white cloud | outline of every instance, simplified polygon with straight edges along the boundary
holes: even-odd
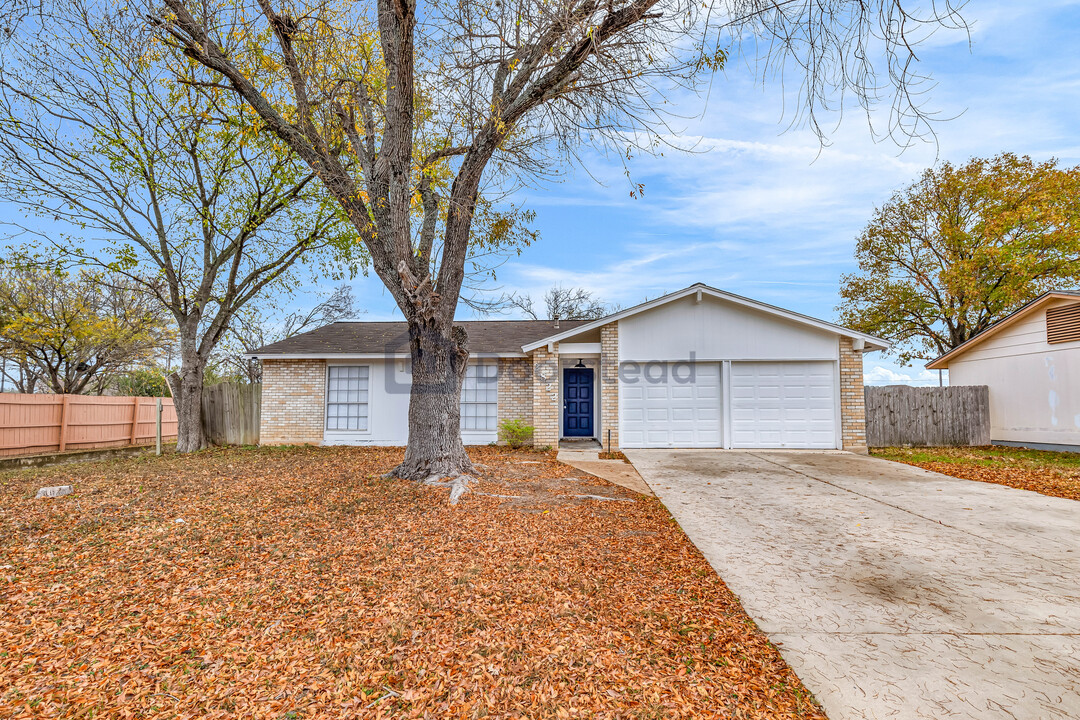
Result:
[[[883,361],[867,360],[868,367],[864,372],[864,384],[873,386],[888,385],[938,386],[939,382],[938,373],[924,368],[907,368]],[[943,378],[944,384],[948,383],[948,375],[944,373]]]
[[[674,125],[669,143],[695,152],[666,149],[658,156],[635,156],[629,163],[631,181],[645,183],[645,196],[632,200],[620,155],[582,148],[589,169],[569,168],[561,182],[524,192],[513,199],[537,210],[542,240],[500,269],[498,278],[505,289],[527,292],[538,298],[553,284],[588,287],[606,301],[628,305],[701,281],[750,297],[826,319],[834,318],[840,274],[853,270],[853,242],[875,209],[940,157],[961,162],[973,155],[989,156],[1008,150],[1044,158],[1053,155],[1070,164],[1080,162],[1075,120],[1080,103],[1080,85],[1073,39],[1080,17],[1075,0],[1045,0],[1022,3],[988,0],[967,5],[964,15],[975,22],[971,50],[962,33],[939,33],[919,49],[923,70],[932,71],[938,84],[926,96],[928,107],[956,119],[937,125],[938,144],[919,144],[902,154],[892,142],[875,142],[861,112],[849,113],[840,126],[829,126],[830,146],[823,148],[806,128],[788,129],[782,114],[792,106],[777,82],[757,82],[746,67],[734,62],[713,81],[707,107],[698,98],[673,96]],[[867,358],[867,383],[937,384],[937,374]],[[356,282],[359,303],[371,310],[370,319],[397,316],[392,299],[374,276]]]
[[[700,281],[822,318],[834,317],[840,274],[853,270],[853,243],[875,209],[940,157],[961,162],[971,155],[992,155],[1007,150],[1062,158],[1079,157],[1073,121],[1080,99],[1075,62],[1064,62],[1065,47],[1054,42],[1048,52],[1045,38],[1070,34],[1053,17],[1058,1],[1029,16],[1010,3],[970,5],[968,15],[978,21],[973,49],[955,41],[962,33],[942,33],[925,46],[925,69],[933,70],[939,84],[928,95],[929,106],[957,119],[937,125],[937,143],[918,144],[903,153],[892,142],[875,142],[864,118],[855,113],[830,131],[830,146],[821,148],[812,132],[798,128],[787,131],[780,121],[786,98],[777,83],[757,84],[734,65],[714,81],[707,111],[695,116],[701,101],[678,98],[684,126],[666,139],[693,152],[665,150],[662,156],[636,156],[629,164],[633,181],[645,183],[644,199],[629,200],[619,159],[588,153],[590,171],[606,183],[600,187],[579,170],[570,181],[538,197],[544,240],[501,273],[504,281],[537,294],[556,282],[589,287],[607,300],[629,304]],[[892,368],[898,382],[936,383],[936,375]],[[571,206],[594,204],[595,213],[582,210],[571,220]]]
[[[836,282],[831,276],[808,270],[798,255],[772,248],[720,239],[713,241],[650,244],[634,242],[622,247],[616,257],[597,264],[583,263],[572,270],[556,263],[548,264],[517,262],[506,267],[500,278],[509,286],[538,298],[550,287],[558,284],[589,289],[604,301],[627,307],[700,282],[756,299],[829,319],[836,301]],[[746,270],[762,262],[772,265],[768,273]],[[817,265],[828,262],[825,255],[819,253]]]

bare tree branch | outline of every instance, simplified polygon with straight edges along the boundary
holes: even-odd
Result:
[[[68,236],[49,239],[61,263],[94,267],[139,285],[170,314],[178,335],[180,367],[170,380],[180,419],[179,450],[197,450],[204,444],[200,421],[203,372],[211,355],[239,312],[272,285],[285,296],[295,286],[300,263],[310,261],[331,275],[348,276],[364,258],[351,225],[345,222],[337,202],[329,202],[314,170],[265,129],[266,120],[252,117],[242,99],[199,65],[160,43],[143,18],[80,0],[55,4],[40,23],[24,23],[0,47],[0,197],[70,228]]]
[[[821,116],[841,112],[853,102],[870,116],[883,103],[891,107],[889,131],[903,141],[930,131],[929,118],[919,104],[927,79],[916,72],[914,48],[935,28],[966,28],[954,4],[911,7],[902,0],[736,0],[701,4],[687,0],[583,0],[426,3],[420,11],[415,0],[378,0],[343,4],[320,0],[260,0],[257,16],[199,0],[165,0],[143,6],[164,39],[232,86],[267,127],[311,167],[354,226],[378,273],[410,325],[414,366],[409,448],[399,473],[413,478],[470,469],[458,435],[457,395],[468,354],[467,334],[453,324],[479,240],[473,226],[498,192],[557,174],[582,144],[653,151],[663,135],[677,134],[672,99],[699,93],[735,51],[754,62],[763,77],[799,77],[799,116],[824,141]]]

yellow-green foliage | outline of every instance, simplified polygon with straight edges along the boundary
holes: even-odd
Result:
[[[925,172],[920,179],[878,209],[860,237],[855,250],[860,272],[841,278],[841,320],[848,326],[897,341],[900,360],[939,355],[963,342],[1048,289],[1077,286],[1080,275],[1080,167],[1060,169],[1053,160],[1037,164],[1029,158],[1006,153],[990,159],[974,159],[959,167],[946,162]]]
[[[0,277],[0,350],[7,359],[36,371],[53,392],[82,392],[88,389],[100,389],[102,381],[124,369],[153,361],[173,341],[173,332],[161,308],[143,292],[118,277],[83,271],[72,276],[43,270],[8,268]]]
[[[528,443],[532,440],[534,432],[534,427],[528,424],[524,420],[518,419],[509,419],[501,422],[499,426],[499,437],[510,447],[516,449],[521,447]]]

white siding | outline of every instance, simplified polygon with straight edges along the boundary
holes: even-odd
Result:
[[[838,360],[838,343],[836,334],[783,319],[727,301],[705,296],[699,304],[692,295],[619,321],[620,360],[637,362],[698,360],[703,361],[737,360]]]
[[[324,444],[403,446],[408,442],[408,412],[411,374],[408,361],[378,360],[354,360],[330,361],[327,366],[344,365],[363,365],[369,367],[368,396],[368,425],[365,431],[352,432],[324,430]]]
[[[619,320],[620,380],[620,444],[625,447],[788,447],[836,448],[839,389],[834,379],[838,371],[839,345],[837,334],[795,322],[726,300],[704,296],[700,302],[692,295]],[[645,381],[636,385],[628,380],[663,368],[688,367],[691,361],[699,368],[716,368],[716,376],[703,377],[703,387],[697,388]],[[719,369],[729,368],[730,393],[722,389],[729,384]]]
[[[349,432],[324,430],[324,445],[360,445],[405,446],[408,439],[408,415],[411,381],[411,370],[409,362],[404,360],[365,360],[352,360],[330,361],[327,365],[364,365],[370,368],[368,386],[368,430]],[[463,442],[468,445],[488,444],[497,440],[497,431],[462,431]]]
[[[992,440],[1004,441],[1080,445],[1080,341],[1050,345],[1046,342],[1045,309],[1071,303],[1076,301],[1056,300],[984,341],[949,364],[949,385],[989,385]]]

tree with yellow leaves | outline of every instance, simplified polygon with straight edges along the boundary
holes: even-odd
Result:
[[[1029,157],[1005,153],[990,159],[974,158],[961,166],[946,162],[925,171],[915,183],[897,193],[877,211],[857,241],[856,256],[860,270],[841,279],[841,320],[850,327],[890,339],[901,362],[938,356],[956,347],[1047,290],[1077,287],[1080,282],[1080,167],[1059,168],[1054,160],[1037,163]]]
[[[370,255],[372,266],[399,306],[409,327],[413,367],[407,455],[395,473],[410,479],[460,475],[472,469],[459,434],[459,391],[469,355],[467,332],[453,323],[467,274],[470,240],[485,189],[533,182],[575,158],[578,146],[595,143],[624,154],[635,148],[656,149],[678,114],[678,103],[701,89],[734,51],[750,50],[768,71],[795,74],[805,119],[818,131],[817,112],[851,98],[868,110],[893,88],[893,127],[904,135],[925,129],[925,117],[918,109],[914,49],[932,27],[963,24],[951,5],[912,8],[901,0],[825,0],[813,3],[742,0],[718,5],[687,0],[462,0],[455,2],[404,0],[162,0],[137,2],[167,41],[204,66],[214,87],[228,87],[249,106],[265,126],[309,166],[341,208]]]
[[[55,393],[100,393],[121,374],[131,369],[152,364],[171,349],[174,339],[171,320],[164,307],[146,293],[143,286],[122,275],[97,273],[84,270],[72,275],[53,271],[7,265],[0,273],[0,356],[5,362],[5,373],[12,367],[23,370],[14,382],[20,391],[46,390]]]
[[[0,196],[26,210],[30,218],[20,229],[48,258],[59,257],[58,265],[87,266],[131,282],[169,314],[176,331],[180,367],[169,379],[179,421],[177,449],[183,453],[205,447],[201,421],[201,398],[207,362],[239,310],[272,294],[285,297],[302,282],[304,265],[322,275],[347,278],[362,264],[365,253],[336,203],[330,202],[312,170],[279,138],[263,130],[263,123],[232,91],[203,84],[201,66],[161,43],[140,19],[123,10],[123,4],[75,1],[54,3],[47,13],[27,15],[0,47]],[[80,379],[59,376],[49,383],[69,390]]]

